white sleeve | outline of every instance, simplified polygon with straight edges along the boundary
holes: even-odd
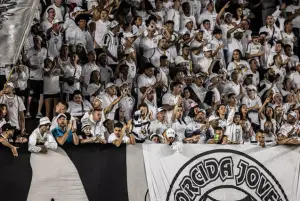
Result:
[[[167,12],[166,21],[170,20],[174,20],[173,19],[175,15],[174,11],[175,13],[174,9],[171,9]]]
[[[45,146],[47,149],[56,150],[58,145],[57,144],[57,143],[53,136],[51,135],[53,134],[48,134],[47,138],[48,136],[48,138],[44,145],[45,145]]]
[[[233,119],[235,114],[235,109],[231,109],[228,116],[227,121],[227,126],[231,125],[233,123]]]
[[[36,135],[33,133],[32,133],[29,138],[28,145],[28,151],[31,152],[36,153],[40,152],[42,148],[37,146],[36,145]]]
[[[168,94],[164,94],[162,98],[162,104],[169,104],[169,98]]]
[[[276,9],[276,10],[272,15],[274,19],[275,23],[276,21],[277,20],[281,13],[282,12],[278,9]]]

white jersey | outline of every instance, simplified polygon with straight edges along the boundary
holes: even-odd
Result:
[[[69,66],[66,66],[65,77],[66,78],[72,77],[76,79],[79,79],[81,76],[82,68],[78,64],[76,68],[71,65],[67,65]],[[75,90],[80,90],[80,84],[79,82],[75,82],[74,84],[70,86],[65,82],[63,86],[63,92],[68,94],[72,94]]]
[[[38,67],[39,68],[35,69],[36,70],[30,69],[30,75],[29,79],[32,80],[43,80],[43,73],[44,63],[44,59],[46,59],[47,55],[47,51],[45,48],[41,48],[38,52],[36,49],[33,48],[29,49],[26,56],[29,61],[30,65],[33,65]]]
[[[50,75],[51,76],[44,76],[44,94],[56,94],[60,93],[59,74],[60,76],[61,70],[57,68],[56,68],[54,69],[53,69]]]
[[[10,121],[11,125],[16,127],[16,129],[20,129],[19,124],[19,112],[22,112],[26,110],[23,102],[21,98],[15,95],[12,97],[6,96],[8,95],[2,95],[4,96],[0,97],[0,103],[4,104],[7,106],[8,112],[9,118],[10,116]]]
[[[59,32],[58,34],[52,31],[50,34],[50,38],[47,43],[48,45],[48,55],[53,58],[54,58],[60,55],[60,50],[62,46],[62,34]]]

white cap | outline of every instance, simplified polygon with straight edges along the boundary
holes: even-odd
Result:
[[[242,33],[246,31],[240,28],[239,28],[237,29],[236,29],[234,33],[238,32],[242,32]]]
[[[110,24],[109,26],[111,29],[117,26],[118,25],[120,24],[116,21],[114,19]]]
[[[212,73],[209,77],[210,80],[216,77],[219,77],[219,75],[215,73]]]
[[[111,83],[107,83],[106,86],[105,90],[106,89],[109,88],[113,86],[115,86],[115,84],[114,84],[110,82]]]
[[[42,117],[39,121],[39,126],[50,124],[51,124],[51,122],[48,117]]]
[[[82,122],[81,131],[84,131],[86,127],[90,126],[89,122],[88,121],[84,121]]]
[[[52,22],[53,25],[59,23],[64,23],[62,21],[57,18],[55,18]]]
[[[204,52],[211,51],[212,51],[211,45],[206,45],[203,49]]]
[[[64,114],[62,113],[57,116],[57,120],[61,117],[63,117],[67,119],[67,116]]]
[[[188,22],[192,22],[194,21],[190,18],[186,18],[184,25],[185,23],[185,26]]]
[[[289,114],[295,118],[297,118],[297,114],[293,111],[291,111],[287,114]]]
[[[124,52],[126,55],[131,53],[135,51],[134,50],[132,47],[128,47],[130,48],[126,48]]]
[[[162,107],[160,107],[157,109],[157,113],[164,111],[165,111],[167,110]]]
[[[225,19],[226,15],[231,15],[231,16],[233,15],[229,12],[225,12],[224,17]]]
[[[184,59],[182,56],[177,56],[175,59],[175,64],[177,65],[183,63],[189,63],[189,61]]]
[[[7,86],[11,86],[9,87],[14,88],[14,84],[12,82],[8,82],[6,85]]]
[[[169,127],[166,131],[166,135],[168,138],[171,137],[175,138],[175,133],[174,129],[170,128]]]
[[[34,39],[39,39],[41,42],[43,40],[41,36],[37,35],[36,36],[35,34]]]
[[[246,86],[246,89],[254,90],[257,91],[257,89],[253,84],[249,84],[251,85]]]

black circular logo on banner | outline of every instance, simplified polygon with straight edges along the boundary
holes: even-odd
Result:
[[[244,153],[235,150],[223,149],[216,149],[199,154],[191,159],[180,168],[173,179],[168,192],[166,201],[289,201],[281,185],[274,176],[265,166],[255,159]]]

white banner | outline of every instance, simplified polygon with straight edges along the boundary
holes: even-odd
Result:
[[[199,145],[185,144],[181,153],[174,152],[168,145],[158,144],[143,144],[143,150],[149,193],[151,201],[300,201],[299,172],[300,162],[299,147],[277,146],[272,146],[264,148],[254,145]]]

